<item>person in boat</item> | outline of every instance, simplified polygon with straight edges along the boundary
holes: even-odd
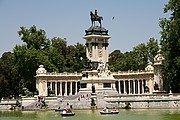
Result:
[[[106,107],[102,110],[105,112],[108,112],[108,110],[109,112],[108,107]]]
[[[63,114],[67,113],[67,109],[65,108],[64,107]]]
[[[67,113],[71,113],[73,112],[69,109],[64,108],[63,113],[63,114]]]
[[[112,110],[113,112],[117,111],[114,106]]]

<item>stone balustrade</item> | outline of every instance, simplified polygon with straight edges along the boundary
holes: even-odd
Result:
[[[124,75],[137,74],[145,74],[154,73],[154,71],[152,70],[147,70],[149,71],[145,70],[140,70],[134,71],[130,70],[128,71],[124,71],[112,72],[113,75]]]
[[[154,94],[148,94],[146,95],[129,95],[113,96],[104,96],[104,99],[108,102],[118,102],[129,101],[133,102],[148,101],[177,101],[175,100],[180,101],[180,94],[176,95],[166,94],[162,95],[161,93],[160,95]]]
[[[70,73],[66,72],[62,73],[50,72],[52,73],[48,72],[45,74],[40,74],[36,76],[82,76],[82,73],[76,73],[78,72]]]

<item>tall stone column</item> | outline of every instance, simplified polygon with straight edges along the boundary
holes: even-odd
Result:
[[[57,97],[57,81],[55,81],[55,94]]]
[[[50,82],[50,90],[52,90],[52,82]]]
[[[130,80],[128,80],[128,84],[129,94],[131,94],[131,86],[130,88],[131,84],[130,86]]]
[[[144,83],[144,91],[142,92],[146,93],[146,90],[145,92],[147,84],[147,80],[145,78]]]
[[[104,50],[105,61],[108,62],[108,55],[107,57],[108,51],[108,44],[109,46],[108,40],[104,39],[105,43]]]
[[[138,94],[140,94],[140,80],[137,80],[137,82]]]
[[[144,94],[144,88],[145,84],[144,80],[142,80],[142,94]]]
[[[61,81],[59,86],[60,92],[61,97],[62,95],[62,83]]]
[[[125,80],[123,81],[124,85],[124,94],[127,94],[126,88],[126,84]]]
[[[75,95],[77,95],[77,91],[78,93],[77,89],[78,91],[78,85],[76,81],[75,84],[75,92],[76,90]]]
[[[65,88],[64,93],[65,91],[64,96],[67,96],[67,82],[65,80]]]
[[[119,94],[121,94],[121,87],[120,80],[118,81],[119,89]]]
[[[72,95],[72,82],[70,82],[70,91],[69,95]]]
[[[94,60],[96,60],[97,55],[96,54],[96,48],[95,44],[92,44],[93,50],[93,55],[92,53],[93,59]]]
[[[136,87],[135,86],[135,80],[133,80],[133,94],[135,94]]]

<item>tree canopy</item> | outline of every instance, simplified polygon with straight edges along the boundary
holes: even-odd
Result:
[[[79,43],[78,43],[74,45],[67,45],[67,41],[63,39],[55,37],[51,39],[47,38],[45,31],[41,29],[37,29],[35,25],[31,26],[33,27],[28,28],[24,27],[20,27],[20,29],[18,32],[20,39],[25,43],[22,45],[16,45],[13,50],[13,53],[7,52],[9,53],[4,53],[2,57],[0,59],[0,98],[3,97],[16,96],[17,98],[19,94],[25,95],[23,94],[26,94],[22,91],[27,90],[33,92],[37,91],[36,90],[36,85],[35,77],[37,68],[38,69],[39,65],[43,64],[49,73],[50,72],[75,72],[75,71],[79,72],[83,70],[83,66],[85,61],[85,46]]]
[[[116,50],[109,54],[109,58],[110,70],[113,71],[119,71],[136,70],[144,70],[146,66],[147,66],[149,62],[153,63],[153,59],[157,53],[157,52],[159,49],[158,42],[154,38],[150,38],[148,42],[145,44],[146,43],[142,43],[134,47],[132,51],[128,52],[125,52],[123,55],[120,50]]]
[[[160,43],[162,47],[163,54],[165,58],[163,70],[163,78],[165,82],[166,88],[167,90],[171,90],[174,92],[180,92],[180,70],[180,4],[179,0],[169,0],[168,4],[166,5],[165,6],[164,11],[165,13],[169,13],[171,14],[169,18],[163,18],[160,20],[161,34],[161,39]]]

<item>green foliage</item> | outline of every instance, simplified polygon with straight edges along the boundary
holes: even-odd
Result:
[[[154,38],[150,38],[150,39],[147,43],[147,44],[142,43],[137,46],[133,48],[133,50],[129,52],[125,52],[124,54],[119,51],[121,50],[116,50],[112,52],[109,56],[109,67],[111,71],[119,71],[136,70],[144,70],[148,63],[149,62],[153,62],[153,59],[157,53],[157,52],[159,49],[158,42]]]
[[[45,35],[45,31],[40,29],[39,31],[36,27],[37,26],[33,26],[28,29],[24,27],[20,27],[20,31],[18,31],[18,33],[21,39],[25,44],[21,45],[16,45],[13,51],[14,53],[14,67],[19,74],[20,75],[21,85],[21,91],[23,95],[23,88],[27,88],[30,91],[34,92],[36,91],[35,84],[35,80],[36,70],[38,69],[39,65],[43,64],[48,72],[73,72],[78,71],[78,72],[82,71],[85,58],[85,46],[81,44],[77,43],[77,44],[73,46],[74,45],[67,46],[67,42],[63,39],[55,37],[49,40]]]
[[[161,34],[161,39],[160,43],[162,47],[163,54],[165,58],[163,72],[164,79],[166,84],[166,89],[169,90],[171,89],[173,93],[174,92],[180,92],[180,70],[180,4],[179,0],[170,0],[166,6],[165,4],[164,12],[167,13],[167,12],[171,13],[171,14],[169,18],[170,19],[162,18],[159,24],[162,29]]]
[[[145,69],[146,65],[147,67],[148,57],[148,53],[146,45],[144,43],[140,44],[137,46],[133,48],[133,51],[135,55],[135,58],[132,59],[135,59],[136,63],[136,66],[141,70]]]
[[[40,29],[41,30],[37,30],[36,26],[34,24],[31,28],[30,26],[30,29],[26,29],[25,27],[20,27],[20,31],[18,31],[18,33],[21,38],[21,40],[27,44],[27,48],[33,47],[34,48],[37,50],[42,50],[46,49],[49,45],[50,41],[46,38],[45,34],[46,34],[44,30]]]
[[[147,43],[146,47],[148,55],[148,58],[149,62],[153,63],[154,61],[154,57],[156,56],[158,49],[159,51],[158,41],[153,38],[150,38],[148,42]]]
[[[3,97],[9,98],[11,96],[9,95],[14,96],[16,96],[14,97],[18,96],[19,92],[19,76],[17,72],[14,68],[13,54],[11,52],[8,52],[4,53],[0,59],[0,100]]]

